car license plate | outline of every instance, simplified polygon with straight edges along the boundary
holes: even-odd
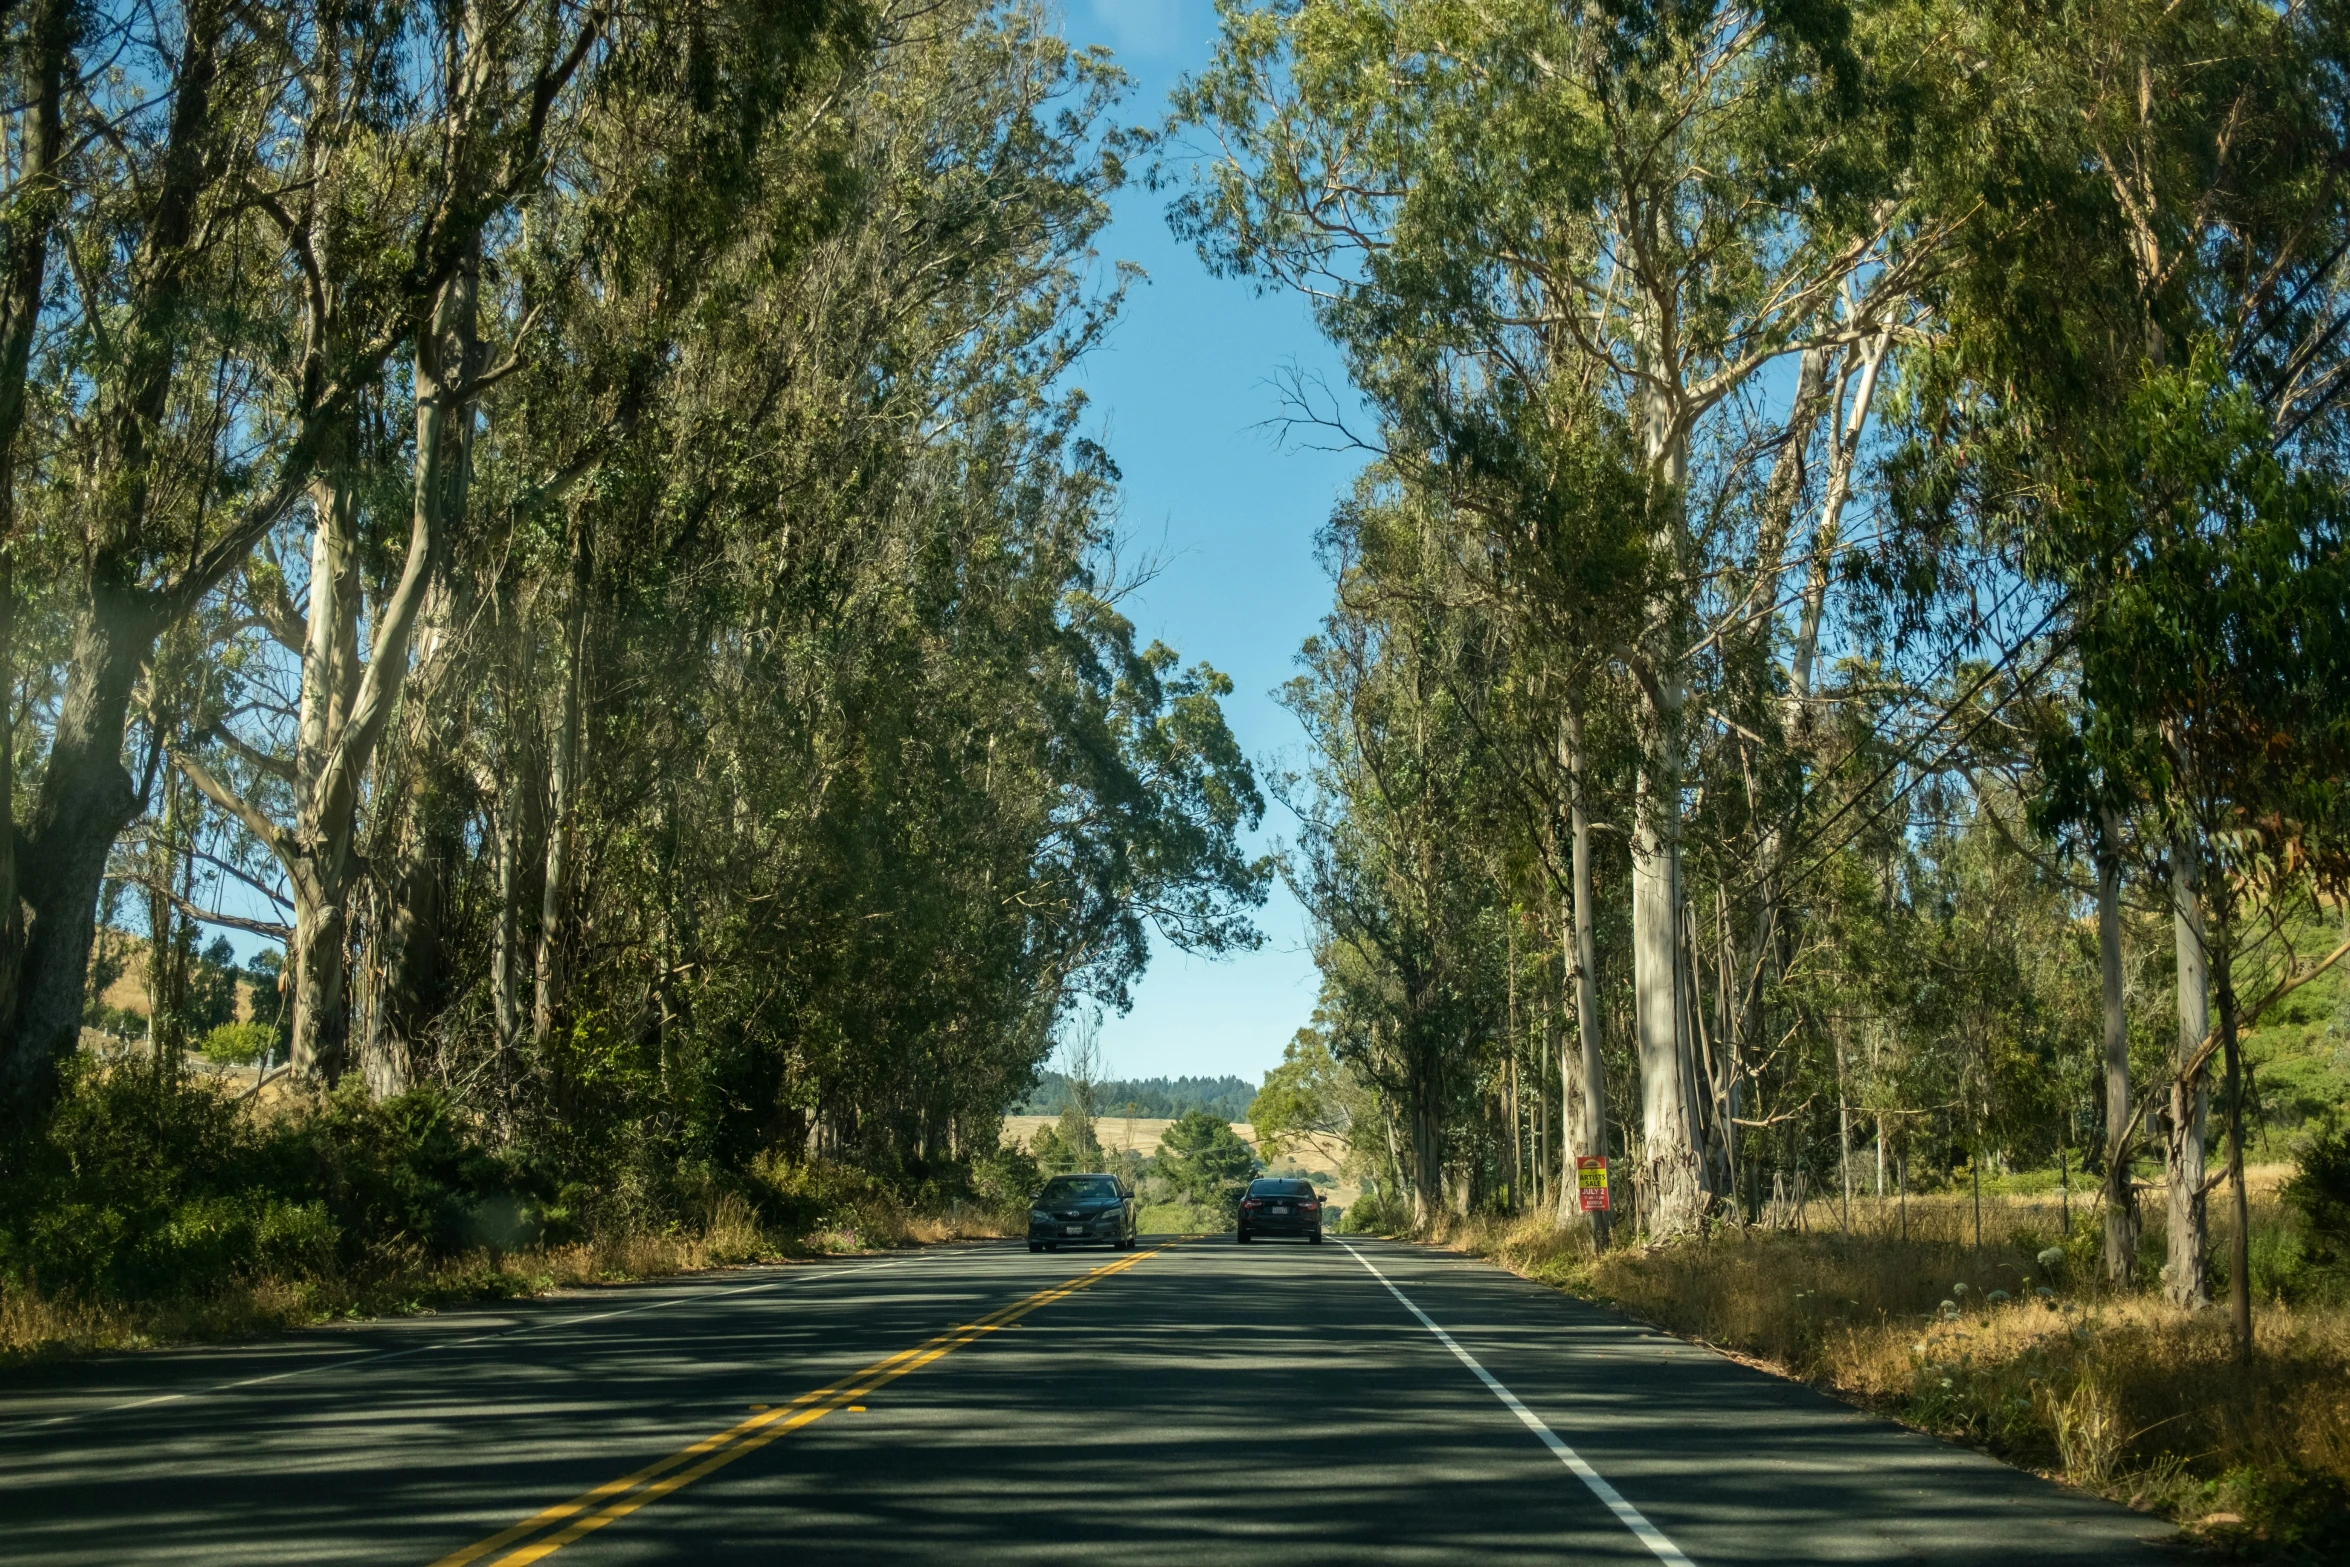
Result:
[[[1275,1215],[1287,1215],[1292,1211],[1288,1205],[1273,1205],[1268,1211]]]
[[[1069,1235],[1080,1235],[1084,1233],[1085,1226],[1081,1225],[1067,1225],[1064,1232]]]

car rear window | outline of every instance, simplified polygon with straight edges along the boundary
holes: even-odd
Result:
[[[1273,1196],[1308,1197],[1313,1195],[1312,1185],[1309,1181],[1290,1179],[1262,1179],[1252,1183],[1249,1195],[1261,1197]]]
[[[1086,1178],[1056,1177],[1047,1183],[1039,1197],[1039,1202],[1063,1202],[1083,1200],[1103,1200],[1116,1198],[1119,1194],[1115,1182],[1107,1178]]]

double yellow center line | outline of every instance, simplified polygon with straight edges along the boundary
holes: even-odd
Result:
[[[530,1540],[496,1559],[489,1567],[523,1567],[704,1477],[779,1438],[859,1400],[877,1388],[920,1369],[1037,1310],[1159,1254],[1156,1250],[1135,1253],[1036,1293],[972,1323],[949,1329],[924,1343],[872,1363],[836,1386],[815,1390],[694,1443],[633,1472],[550,1507],[498,1533],[439,1559],[431,1567],[466,1567],[518,1542]]]

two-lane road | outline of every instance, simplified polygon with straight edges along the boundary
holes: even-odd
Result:
[[[14,1374],[0,1391],[0,1561],[87,1564],[434,1563],[953,1562],[1696,1562],[1884,1561],[1983,1564],[2150,1561],[2157,1524],[1886,1423],[1476,1263],[1394,1243],[1238,1246],[1210,1239],[1127,1254],[963,1247],[829,1265],[736,1271],[526,1305],[305,1335],[276,1345],[153,1354]]]

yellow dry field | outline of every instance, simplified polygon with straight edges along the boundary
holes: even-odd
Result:
[[[1155,1156],[1164,1133],[1174,1122],[1168,1118],[1102,1116],[1095,1119],[1095,1134],[1106,1151],[1117,1153],[1130,1151],[1143,1159]],[[1032,1147],[1037,1131],[1058,1125],[1058,1116],[1016,1115],[1004,1117],[1003,1130],[1005,1140],[1023,1147]],[[1253,1147],[1257,1146],[1253,1130],[1246,1122],[1231,1123],[1234,1132]]]

